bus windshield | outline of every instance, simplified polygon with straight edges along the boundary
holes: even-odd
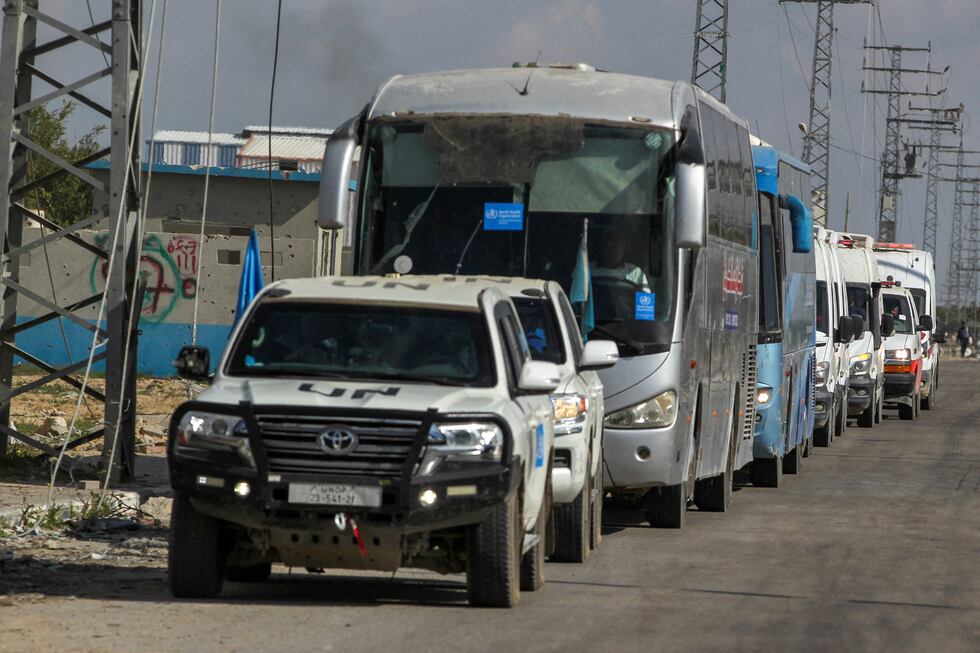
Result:
[[[628,355],[663,350],[671,340],[676,275],[673,230],[673,131],[593,123],[570,118],[452,114],[409,119],[385,118],[371,123],[362,157],[363,192],[356,246],[356,272],[360,274],[398,273],[484,274],[552,279],[564,286],[586,331],[618,341]]]

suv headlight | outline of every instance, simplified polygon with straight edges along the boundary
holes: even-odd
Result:
[[[614,428],[629,429],[639,429],[660,428],[669,426],[673,423],[676,416],[676,393],[672,390],[663,393],[651,399],[617,411],[605,417],[604,425]]]
[[[434,453],[448,459],[455,459],[467,461],[482,461],[499,462],[502,457],[504,442],[504,434],[500,427],[493,423],[456,423],[434,424],[430,429],[428,436],[428,452]]]
[[[830,361],[820,361],[816,367],[816,381],[817,385],[824,385],[826,384],[830,369]]]
[[[865,352],[857,355],[850,358],[850,363],[849,370],[851,375],[864,375],[869,373],[871,369],[873,360],[870,353]]]
[[[555,394],[550,397],[553,407],[555,430],[555,435],[564,435],[582,432],[583,425],[587,418],[588,397],[577,394]]]
[[[181,449],[204,449],[236,452],[253,467],[255,464],[247,434],[247,427],[243,419],[236,415],[229,415],[191,410],[183,415],[178,424],[175,442],[175,448],[179,454]]]
[[[757,385],[756,404],[761,407],[768,405],[772,399],[772,388],[766,385]]]
[[[907,348],[900,348],[902,349],[886,350],[885,355],[887,360],[894,361],[901,361],[903,362],[911,360],[912,356],[911,350]]]

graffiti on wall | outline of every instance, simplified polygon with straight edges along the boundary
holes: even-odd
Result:
[[[147,234],[144,239],[140,260],[140,277],[146,284],[143,300],[142,319],[151,322],[164,322],[181,300],[193,300],[197,287],[199,244],[196,238],[184,235],[173,235],[165,245],[159,234]],[[93,293],[103,291],[109,264],[100,257],[94,257],[90,275],[90,285]],[[101,234],[96,237],[96,243],[104,249],[108,243],[108,234]]]

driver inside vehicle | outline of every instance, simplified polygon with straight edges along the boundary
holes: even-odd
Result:
[[[598,258],[590,261],[590,272],[593,280],[602,279],[612,279],[625,281],[634,285],[636,289],[646,292],[650,291],[648,278],[642,268],[626,260],[628,234],[624,224],[611,223],[601,232],[598,251]]]

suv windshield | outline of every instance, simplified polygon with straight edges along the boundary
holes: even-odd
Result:
[[[571,118],[453,114],[411,119],[383,118],[370,124],[363,159],[363,192],[356,248],[358,274],[375,274],[392,272],[478,274],[554,279],[563,286],[587,326],[641,354],[670,346],[675,282],[673,175],[674,144],[673,131],[593,123]],[[592,302],[584,302],[590,285]]]
[[[890,314],[894,317],[895,334],[909,334],[913,333],[915,325],[913,323],[912,315],[909,303],[905,296],[889,294],[883,294],[883,300],[884,310],[886,314]]]
[[[266,301],[255,309],[235,343],[225,373],[240,376],[282,376],[415,381],[455,385],[488,387],[496,383],[486,323],[480,312],[384,305],[291,301]]]
[[[563,364],[566,358],[556,317],[553,309],[547,300],[527,297],[512,297],[525,333],[533,360],[538,360],[552,362],[556,364]]]

